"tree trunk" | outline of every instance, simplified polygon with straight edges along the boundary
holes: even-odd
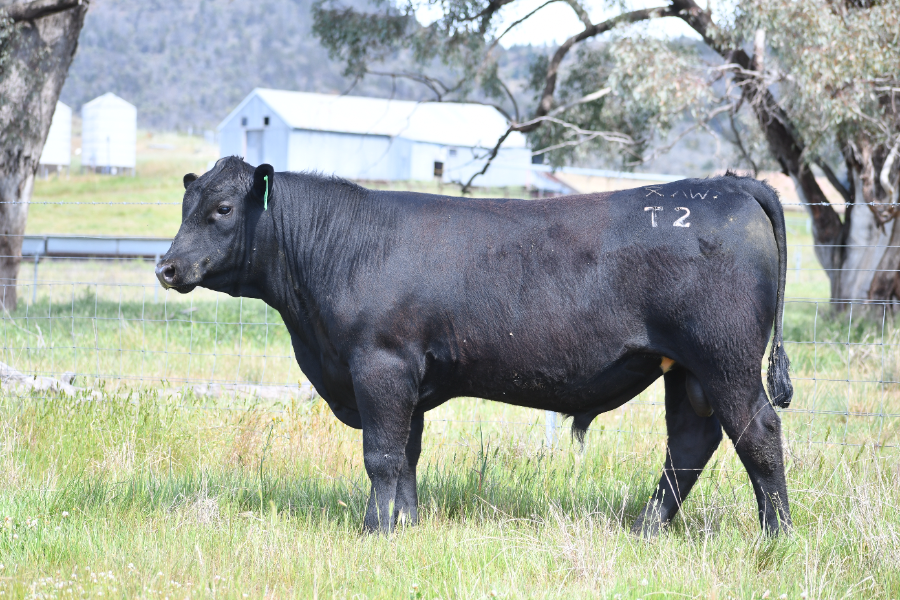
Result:
[[[28,208],[39,160],[49,129],[59,95],[75,52],[88,4],[77,0],[40,0],[14,3],[0,0],[0,16],[5,17],[0,25],[6,35],[0,39],[0,310],[14,311],[17,304],[16,285]]]
[[[873,264],[874,270],[866,282],[869,299],[874,300],[895,302],[900,299],[900,227],[896,226],[900,208],[897,204],[900,193],[900,162],[897,158],[900,142],[891,150],[882,144],[873,149],[861,139],[854,147],[863,163],[853,169],[855,181],[859,180],[865,201],[881,203],[870,208],[870,212],[878,228],[877,238],[878,244],[873,250]]]

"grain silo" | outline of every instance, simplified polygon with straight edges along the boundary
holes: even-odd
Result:
[[[63,170],[67,171],[70,165],[71,151],[72,111],[70,107],[60,102],[57,102],[49,131],[39,162],[39,176],[46,177],[52,172],[58,173]]]
[[[136,158],[136,107],[112,93],[107,93],[83,105],[82,110],[82,168],[98,173],[117,174],[124,172],[134,173]]]

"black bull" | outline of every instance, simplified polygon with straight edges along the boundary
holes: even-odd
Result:
[[[339,179],[299,173],[275,173],[269,164],[254,168],[237,158],[224,158],[204,176],[186,175],[182,225],[171,247],[156,268],[163,286],[185,293],[199,285],[235,296],[260,298],[280,313],[289,331],[299,367],[343,423],[363,430],[364,463],[372,485],[365,520],[367,529],[391,530],[397,521],[417,521],[416,465],[420,455],[424,413],[455,397],[470,396],[569,414],[579,437],[597,414],[622,406],[662,375],[665,383],[667,457],[658,487],[634,525],[635,531],[653,535],[674,516],[726,431],[751,478],[763,528],[771,534],[790,527],[778,415],[772,405],[787,406],[792,393],[781,333],[786,262],[784,216],[776,195],[764,182],[732,176],[688,180],[613,193],[565,197],[539,201],[463,199],[413,193],[371,191]],[[769,368],[769,403],[761,381],[762,361],[774,323],[774,336]]]

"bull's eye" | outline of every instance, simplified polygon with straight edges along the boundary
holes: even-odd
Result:
[[[226,215],[230,213],[232,209],[232,207],[227,205],[222,205],[217,208],[217,212],[222,215]]]

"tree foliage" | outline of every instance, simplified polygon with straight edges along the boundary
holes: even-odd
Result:
[[[767,86],[778,86],[782,99],[781,103],[798,132],[805,139],[807,152],[818,153],[825,151],[838,140],[839,145],[863,135],[875,144],[893,145],[897,142],[900,126],[896,95],[900,84],[900,2],[889,0],[860,5],[835,1],[821,2],[815,1],[753,0],[741,4],[735,30],[737,39],[742,42],[752,40],[756,31],[765,31],[770,62],[762,73]]]
[[[619,35],[607,44],[580,47],[561,81],[553,105],[553,109],[573,105],[560,113],[564,120],[549,123],[529,133],[532,145],[539,152],[549,148],[556,148],[546,152],[552,164],[559,166],[578,161],[588,155],[602,154],[609,161],[619,161],[624,168],[639,164],[657,141],[665,139],[674,127],[682,123],[684,113],[697,113],[695,117],[703,119],[699,113],[710,110],[716,98],[704,69],[698,68],[697,51],[693,45],[667,43],[657,38],[642,35],[632,36]],[[546,60],[535,64],[531,85],[537,102],[545,87]],[[612,143],[606,138],[583,133],[570,125],[577,124],[579,129],[622,134],[622,139]],[[610,91],[597,101],[578,103],[580,99],[599,90]]]
[[[440,100],[493,99],[510,115],[510,130],[528,133],[534,150],[558,165],[599,154],[618,157],[624,166],[634,166],[666,149],[667,139],[686,116],[693,127],[719,131],[718,137],[733,144],[736,165],[757,171],[761,164],[776,164],[795,181],[799,196],[808,204],[819,260],[831,276],[833,296],[843,298],[900,299],[900,250],[900,227],[894,227],[900,182],[900,0],[743,0],[731,15],[716,15],[690,0],[662,0],[656,8],[630,9],[625,1],[609,2],[616,15],[593,24],[581,0],[549,0],[518,21],[506,26],[504,9],[522,0],[425,0],[420,4],[380,0],[363,8],[347,8],[338,0],[318,0],[313,7],[317,33],[335,57],[341,57],[355,77],[380,72],[377,59],[407,53],[404,69],[391,74],[426,82]],[[569,5],[585,27],[532,64],[529,99],[523,107],[495,67],[500,39],[521,21],[540,18],[540,10],[555,1]],[[714,60],[684,43],[647,35],[640,24],[660,17],[680,19],[700,37]],[[827,201],[811,167],[816,164],[851,205],[867,204],[841,216]],[[428,73],[437,63],[454,69],[455,81],[445,83]],[[425,7],[442,15],[429,24],[417,23],[415,16]],[[343,30],[364,21],[365,36]],[[848,248],[847,240],[871,242]],[[386,25],[392,18],[403,27],[392,29]],[[878,266],[860,270],[859,264]]]

